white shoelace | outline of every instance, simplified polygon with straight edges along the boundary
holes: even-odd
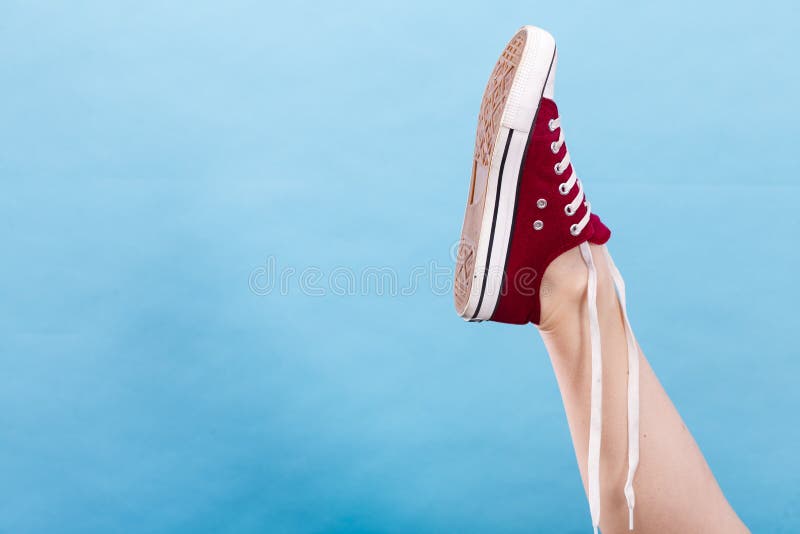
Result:
[[[582,257],[588,268],[587,299],[590,328],[591,362],[590,425],[588,451],[588,498],[594,533],[598,532],[600,517],[600,486],[599,471],[602,431],[602,361],[601,338],[597,307],[597,273],[590,247],[586,241],[579,246]],[[628,432],[628,471],[624,490],[629,512],[629,529],[633,530],[635,498],[633,482],[639,459],[639,348],[630,325],[627,313],[624,281],[606,248],[605,256],[621,306],[626,338],[628,358],[627,414]],[[580,234],[590,220],[591,207],[588,201],[584,202],[585,197],[581,183],[573,169],[567,181],[559,184],[559,192],[566,196],[577,183],[578,193],[573,201],[565,206],[565,213],[570,216],[574,214],[582,202],[587,206],[586,214],[581,220],[570,227],[570,233],[574,236]],[[560,128],[560,117],[549,121],[548,125],[551,131],[560,130],[559,139],[551,144],[551,151],[556,155],[565,142],[563,132]],[[571,165],[568,150],[563,159],[553,167],[557,175],[561,175]]]
[[[580,246],[581,255],[588,268],[588,278],[587,295],[590,330],[591,354],[590,428],[588,450],[588,498],[594,533],[597,534],[600,517],[600,486],[599,475],[600,453],[602,433],[602,360],[600,330],[596,303],[597,289],[597,274],[589,244],[583,241]]]
[[[605,254],[619,299],[622,312],[626,335],[628,358],[628,390],[627,395],[628,435],[628,471],[624,491],[629,511],[629,529],[633,531],[633,512],[635,504],[635,495],[633,485],[633,480],[638,466],[639,456],[639,347],[634,335],[627,315],[625,285],[624,281],[609,252],[605,248]]]
[[[578,192],[574,199],[564,207],[565,213],[569,216],[574,215],[582,203],[586,205],[587,209],[585,214],[580,221],[570,226],[570,231],[571,235],[576,236],[584,229],[589,222],[591,213],[591,205],[585,198],[582,183],[575,172],[570,166],[570,156],[568,151],[566,151],[564,158],[554,166],[554,170],[557,175],[561,175],[565,172],[567,168],[571,168],[571,173],[567,180],[559,185],[558,189],[561,195],[568,195],[577,183],[578,188]],[[564,144],[564,137],[563,130],[560,129],[560,117],[555,119],[551,119],[548,124],[550,131],[560,130],[558,140],[551,144],[551,152],[556,155]]]

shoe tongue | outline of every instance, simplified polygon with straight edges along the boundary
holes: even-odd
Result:
[[[542,96],[551,100],[554,100],[554,83],[556,74],[557,60],[557,51],[556,51],[547,81],[546,82]]]
[[[590,242],[599,245],[605,244],[611,238],[611,231],[594,212],[590,217],[590,223],[593,229],[592,235],[588,238]]]

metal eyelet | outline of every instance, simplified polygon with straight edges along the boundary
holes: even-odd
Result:
[[[536,204],[539,209],[544,209],[547,205],[547,201],[545,200],[547,199],[541,198],[537,200]]]
[[[566,186],[566,183],[561,183],[558,188],[561,195],[565,195],[569,192]]]
[[[540,220],[536,220],[533,224],[534,231],[535,230],[541,230],[543,227],[543,222]]]
[[[552,142],[551,145],[551,151],[553,154],[557,154],[559,152],[559,148],[555,145],[557,145],[557,142]]]
[[[551,118],[548,122],[548,127],[551,132],[554,132],[555,130],[554,124],[553,126],[554,120],[552,119]]]
[[[570,204],[566,204],[564,210],[566,214],[566,215],[570,216],[574,215],[575,212],[572,209]]]
[[[577,224],[574,224],[570,226],[570,233],[572,236],[576,236],[579,234]]]
[[[557,175],[562,175],[565,169],[561,169],[558,163],[554,165],[554,170],[556,174]]]

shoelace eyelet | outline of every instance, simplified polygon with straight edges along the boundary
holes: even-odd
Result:
[[[570,216],[574,215],[575,211],[573,211],[570,204],[567,204],[564,209],[566,215]]]
[[[577,224],[572,224],[570,227],[570,234],[573,236],[577,236],[579,233],[578,229]]]
[[[557,176],[563,174],[564,170],[565,169],[561,169],[559,164],[558,163],[554,165],[554,170]]]
[[[558,147],[557,146],[557,142],[552,142],[551,145],[551,151],[553,154],[557,154],[558,153],[560,148]]]
[[[566,187],[566,183],[561,183],[558,188],[561,195],[565,195],[569,192],[568,191]]]
[[[554,124],[554,120],[552,119],[551,118],[548,122],[548,127],[551,132],[554,132],[555,130]]]
[[[539,209],[544,209],[547,205],[547,200],[543,198],[539,198],[541,199],[538,199],[536,204]]]

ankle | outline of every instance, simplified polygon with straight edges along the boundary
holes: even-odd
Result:
[[[540,292],[541,314],[539,328],[542,333],[553,334],[566,330],[572,330],[571,325],[580,324],[587,304],[588,269],[577,246],[562,254],[550,263],[543,276]],[[605,257],[605,247],[601,245],[590,245],[597,273],[597,304],[599,310],[616,305],[613,284]]]

